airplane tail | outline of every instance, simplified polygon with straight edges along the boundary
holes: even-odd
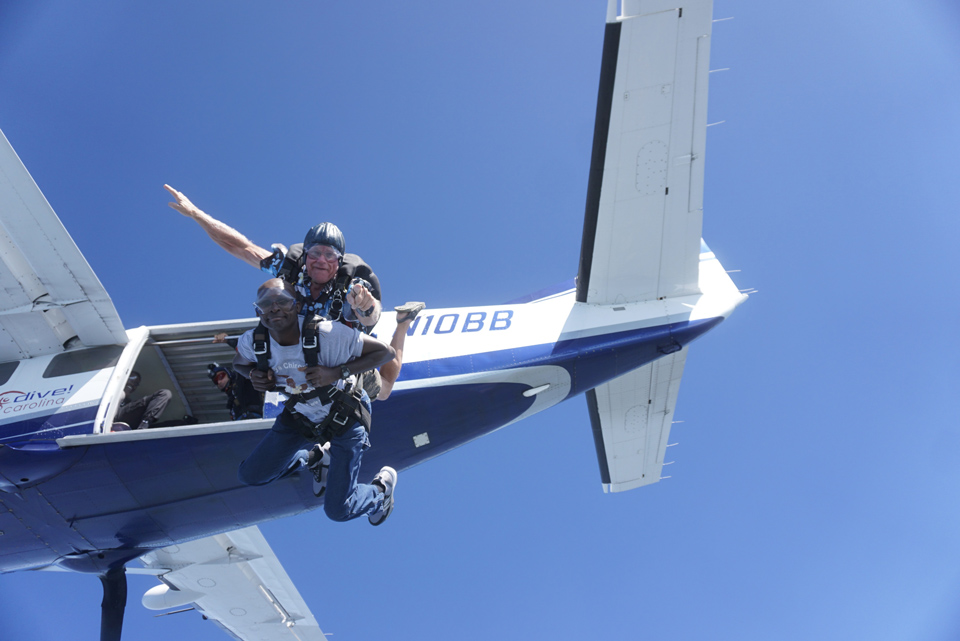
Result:
[[[576,298],[577,303],[600,306],[635,304],[656,306],[665,323],[727,317],[744,299],[701,238],[712,0],[685,0],[681,8],[672,0],[622,0],[621,16],[616,15],[617,0],[609,0]],[[604,489],[615,493],[659,481],[687,351],[685,346],[586,393]]]

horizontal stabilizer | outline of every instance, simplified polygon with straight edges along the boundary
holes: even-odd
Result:
[[[615,493],[659,482],[687,351],[684,349],[659,359],[588,392],[587,398],[604,491]]]

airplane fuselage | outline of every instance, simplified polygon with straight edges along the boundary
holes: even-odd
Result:
[[[236,468],[271,426],[272,420],[210,421],[195,425],[110,433],[109,427],[122,385],[132,368],[144,366],[148,351],[166,348],[166,369],[174,374],[171,387],[187,386],[190,373],[203,378],[205,365],[174,364],[174,350],[206,349],[207,340],[172,336],[211,336],[215,327],[250,328],[255,320],[132,329],[126,348],[94,348],[86,358],[79,352],[23,360],[0,393],[0,501],[3,505],[0,572],[53,565],[97,573],[118,558],[134,558],[147,550],[314,509],[322,502],[313,496],[309,473],[299,473],[265,487],[246,487],[237,480]],[[364,457],[364,481],[386,463],[400,471],[580,394],[683,347],[719,323],[743,299],[706,247],[701,259],[701,294],[664,300],[604,306],[576,303],[572,289],[523,304],[424,311],[407,333],[402,374],[389,401],[374,403],[373,447]],[[394,314],[385,314],[376,331],[381,338],[391,336],[395,327]]]

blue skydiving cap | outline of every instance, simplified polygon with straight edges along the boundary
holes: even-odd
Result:
[[[326,245],[335,248],[341,255],[345,253],[345,240],[343,235],[337,226],[332,223],[325,222],[312,227],[307,233],[304,240],[303,247],[304,251],[315,245]]]

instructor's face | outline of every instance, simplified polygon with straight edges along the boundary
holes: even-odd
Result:
[[[323,245],[317,245],[310,248],[306,253],[306,270],[312,281],[319,284],[325,284],[335,277],[339,266],[339,257],[334,249]]]

